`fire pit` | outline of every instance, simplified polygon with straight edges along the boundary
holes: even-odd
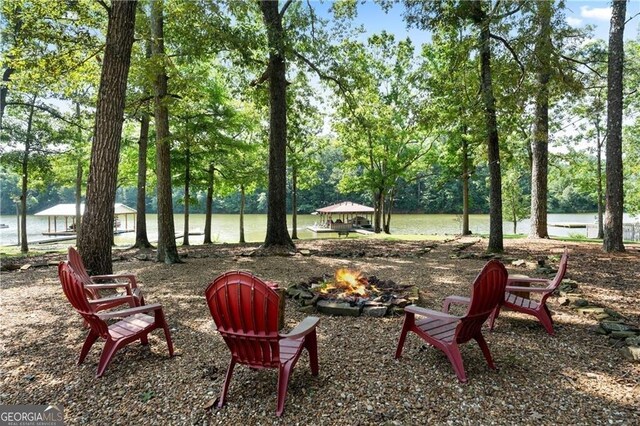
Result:
[[[297,302],[300,310],[309,313],[316,311],[330,315],[353,316],[365,315],[375,317],[381,317],[387,315],[402,314],[404,307],[417,301],[419,297],[418,291],[411,285],[404,285],[398,284],[391,280],[381,280],[374,276],[366,277],[362,272],[339,268],[333,276],[326,274],[321,277],[313,277],[289,287],[286,292],[287,296]]]

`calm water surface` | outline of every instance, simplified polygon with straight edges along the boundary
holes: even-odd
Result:
[[[392,217],[391,228],[392,234],[459,234],[461,230],[461,216],[449,214],[413,214],[405,215],[397,214]],[[239,242],[239,215],[223,214],[214,214],[212,220],[212,240],[219,242]],[[245,215],[245,239],[250,242],[261,242],[265,239],[267,218],[264,214]],[[30,243],[46,239],[42,234],[48,227],[47,217],[27,216],[28,239]],[[0,229],[0,245],[12,245],[17,243],[17,225],[16,216],[0,216],[0,223],[6,224],[10,228]],[[549,214],[548,223],[566,222],[595,223],[596,213],[585,214]],[[314,215],[298,215],[298,237],[303,239],[316,238],[315,234],[306,228],[313,224],[320,218]],[[489,215],[470,215],[470,228],[473,233],[489,233]],[[549,233],[553,236],[566,236],[570,234],[586,235],[586,229],[571,229],[549,226]],[[190,232],[203,232],[205,214],[190,214]],[[152,241],[157,240],[157,215],[148,214],[147,219],[148,238]],[[118,246],[130,245],[135,239],[135,232],[115,236],[115,241]],[[184,225],[184,215],[178,214],[174,216],[176,233],[182,234]],[[524,220],[518,223],[517,232],[526,234],[529,229],[529,220]],[[203,235],[190,235],[190,244],[201,244]],[[513,230],[513,223],[504,222],[504,234],[511,234]],[[58,219],[58,229],[64,229],[64,219]],[[320,238],[336,238],[335,234],[321,234]],[[625,223],[638,220],[625,215]],[[291,232],[291,216],[288,216],[288,224]],[[182,244],[182,239],[178,239],[178,244]]]

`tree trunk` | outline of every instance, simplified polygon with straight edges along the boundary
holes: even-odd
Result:
[[[469,226],[469,178],[470,174],[469,165],[469,151],[468,142],[465,137],[466,133],[466,127],[465,125],[462,137],[462,193],[463,201],[462,224],[462,235],[470,235],[471,233]]]
[[[269,168],[267,229],[264,247],[280,246],[290,249],[295,248],[287,229],[286,204],[286,140],[287,136],[286,95],[286,68],[284,54],[284,33],[282,25],[282,18],[279,12],[277,1],[263,0],[260,4],[267,33],[269,49],[269,63],[268,67],[270,116],[269,129]]]
[[[81,211],[82,196],[83,163],[80,153],[78,153],[76,169],[75,194],[75,215],[74,228],[76,235],[76,240],[80,239],[81,225],[82,209]],[[80,123],[80,104],[76,102],[76,117]],[[78,131],[77,138],[79,143],[82,143],[82,130],[78,126],[77,133]]]
[[[184,228],[183,246],[189,246],[189,221],[190,199],[190,148],[187,146],[185,154],[185,175],[184,198]]]
[[[535,55],[537,61],[535,108],[535,114],[532,143],[531,210],[531,221],[529,238],[548,238],[547,219],[548,169],[549,111],[549,93],[548,84],[550,79],[551,31],[552,2],[541,1],[536,3],[539,30],[535,48]]]
[[[6,100],[8,92],[8,83],[11,79],[11,75],[16,71],[12,66],[8,66],[3,70],[2,80],[2,84],[0,84],[0,129],[3,129],[3,118],[7,102]],[[10,35],[6,33],[4,34],[6,37],[5,41],[10,37],[16,40],[21,40],[21,32],[23,21],[21,14],[22,10],[21,6],[15,5],[15,14],[20,17],[17,19],[13,28],[13,33]],[[7,55],[6,59],[10,61],[15,58],[11,55]]]
[[[76,239],[79,239],[82,228],[82,191],[83,169],[83,163],[81,158],[78,158],[77,162],[76,171],[75,194],[75,225]]]
[[[384,199],[384,195],[382,190],[378,189],[374,191],[374,233],[382,233],[382,216]]]
[[[240,209],[239,228],[239,242],[241,243],[245,243],[245,237],[244,220],[245,198],[245,189],[244,185],[241,185],[240,189],[241,189]]]
[[[28,182],[28,167],[31,148],[31,139],[33,123],[33,119],[35,108],[36,97],[34,96],[31,103],[29,113],[27,125],[27,131],[25,137],[25,148],[22,160],[21,194],[20,199],[20,232],[22,236],[20,241],[21,253],[28,253],[27,223],[27,204]]]
[[[603,240],[604,236],[603,217],[604,211],[603,192],[602,177],[602,153],[603,141],[600,134],[600,119],[596,118],[597,153],[597,167],[596,171],[597,181],[597,188],[598,220],[597,218],[598,226],[598,233],[597,238]]]
[[[167,77],[164,64],[165,62],[163,20],[163,0],[153,0],[151,6],[152,55],[156,60],[154,62],[157,66],[154,84],[154,110],[156,134],[156,162],[157,184],[158,228],[157,260],[168,264],[179,263],[180,261],[175,240],[175,230],[173,214],[171,178],[171,166],[170,139],[168,109],[166,104],[167,90]]]
[[[212,244],[211,234],[212,232],[212,208],[213,196],[214,174],[214,167],[213,163],[209,163],[207,188],[205,220],[204,233],[204,239],[203,244]]]
[[[146,112],[141,115],[141,122],[139,139],[138,143],[139,147],[138,158],[137,185],[137,195],[136,204],[137,208],[136,225],[136,238],[134,247],[139,248],[151,248],[152,246],[148,239],[146,223],[146,193],[147,171],[147,163],[148,141],[150,122],[150,115]]]
[[[395,191],[396,190],[392,189],[389,194],[386,200],[386,204],[385,213],[383,220],[383,232],[390,235],[390,223],[392,212],[392,207],[394,202],[395,196]]]
[[[609,37],[608,84],[607,107],[607,133],[606,156],[606,199],[603,248],[604,252],[621,252],[626,250],[623,244],[623,176],[622,143],[623,89],[623,74],[624,52],[623,36],[624,32],[626,9],[626,0],[613,0],[612,5],[612,13]]]
[[[476,23],[480,26],[480,39],[481,87],[482,96],[485,109],[485,121],[487,136],[490,183],[490,194],[489,198],[490,204],[490,231],[488,247],[488,252],[503,252],[503,230],[502,213],[501,176],[499,146],[499,138],[497,124],[495,101],[492,86],[491,63],[490,32],[490,20],[483,11],[481,2],[471,2],[479,19]]]
[[[292,169],[292,195],[291,193],[292,199],[292,232],[291,237],[293,240],[298,239],[297,232],[297,167],[293,166]]]
[[[96,112],[95,127],[87,185],[85,210],[82,222],[85,232],[81,233],[78,245],[86,267],[94,274],[108,274],[112,272],[112,261],[111,244],[113,233],[114,209],[118,166],[127,81],[133,45],[137,0],[122,2],[113,2],[111,7]]]

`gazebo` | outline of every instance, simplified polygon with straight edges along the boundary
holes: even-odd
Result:
[[[316,232],[333,232],[346,233],[360,229],[368,229],[372,227],[371,223],[375,209],[374,208],[348,201],[339,203],[318,209],[312,214],[320,215],[320,220],[310,229]]]
[[[76,235],[76,229],[75,219],[76,215],[76,204],[59,204],[34,214],[37,216],[48,216],[48,231],[43,233],[43,235],[52,236]],[[121,203],[114,204],[114,232],[116,234],[135,231],[135,220],[136,210]],[[64,227],[58,230],[58,218],[64,218]],[[131,220],[132,228],[129,228],[129,215],[134,216]],[[81,203],[80,210],[83,215],[85,205]],[[123,228],[120,216],[124,218],[124,226]]]

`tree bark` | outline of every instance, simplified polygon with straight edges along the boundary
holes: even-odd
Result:
[[[83,163],[80,152],[78,154],[76,168],[75,195],[75,218],[74,229],[76,233],[76,241],[80,238],[81,229],[82,211],[81,207],[82,201],[82,191],[83,169]],[[76,101],[76,117],[80,123],[80,104]],[[77,139],[80,144],[82,141],[82,130],[78,126],[77,133]]]
[[[36,98],[34,95],[30,106],[27,124],[27,131],[25,137],[25,149],[22,158],[21,194],[20,197],[20,232],[22,236],[20,241],[21,253],[28,253],[27,222],[27,204],[28,182],[28,169],[31,146],[31,140]]]
[[[137,195],[136,204],[137,208],[136,225],[136,238],[134,247],[139,248],[151,248],[152,246],[148,239],[146,223],[146,194],[147,172],[147,160],[148,144],[150,121],[150,117],[148,113],[144,112],[141,117],[140,131],[138,145],[139,146],[138,157],[137,186]]]
[[[612,13],[609,36],[608,85],[606,164],[606,199],[603,248],[604,252],[625,252],[623,241],[623,177],[622,144],[623,90],[623,77],[624,47],[623,40],[626,10],[626,0],[612,0]]]
[[[480,28],[479,42],[481,70],[481,89],[485,112],[485,123],[487,135],[490,187],[489,205],[490,217],[490,231],[488,247],[488,252],[503,252],[503,234],[501,182],[501,172],[499,148],[499,136],[498,132],[495,102],[492,86],[490,37],[490,19],[482,9],[482,2],[472,2],[471,6],[474,8],[474,21]]]
[[[282,24],[282,18],[279,12],[278,1],[262,0],[260,4],[267,33],[269,49],[269,63],[268,67],[269,87],[270,118],[269,125],[269,169],[267,229],[264,247],[281,246],[287,249],[295,248],[287,229],[286,205],[286,140],[287,136],[286,71],[284,52],[284,32]]]
[[[114,207],[121,136],[128,74],[131,60],[131,52],[134,36],[137,1],[112,2],[108,25],[102,71],[97,103],[94,136],[87,186],[85,211],[82,222],[85,231],[80,234],[78,245],[86,267],[94,274],[108,274],[112,272],[112,263],[111,242],[113,234]]]
[[[292,232],[291,236],[292,240],[298,239],[297,230],[297,167],[293,166],[292,169],[292,174],[291,178],[292,182],[292,191],[291,195],[292,211]]]
[[[603,218],[604,212],[603,191],[602,176],[603,178],[602,167],[602,155],[603,141],[601,138],[600,120],[598,116],[596,120],[597,154],[597,167],[596,171],[597,183],[597,188],[598,220],[597,218],[598,226],[598,232],[597,239],[604,239],[604,231]]]
[[[152,55],[156,60],[155,62],[157,66],[154,84],[154,110],[156,134],[156,163],[157,185],[158,223],[158,234],[157,261],[169,264],[180,262],[175,239],[175,230],[173,214],[171,176],[171,164],[170,139],[168,109],[166,102],[168,89],[166,70],[164,65],[165,59],[163,21],[163,0],[154,0],[151,4]]]
[[[536,3],[539,30],[535,48],[535,56],[537,61],[535,107],[535,115],[532,142],[531,211],[531,220],[529,238],[548,238],[547,219],[548,171],[549,109],[549,92],[548,85],[550,78],[551,30],[552,3],[547,1],[541,1]]]
[[[212,244],[211,234],[212,232],[212,207],[213,197],[214,175],[214,167],[213,163],[209,163],[208,176],[207,188],[206,205],[204,233],[204,237],[203,244]]]
[[[190,149],[187,145],[185,155],[185,175],[184,198],[184,229],[183,246],[190,246],[189,237],[189,221],[190,199],[190,160],[191,156]]]
[[[470,174],[469,165],[469,151],[468,142],[466,138],[466,125],[463,130],[462,141],[462,193],[463,201],[462,224],[462,235],[470,235],[471,233],[469,226],[469,178]]]
[[[245,243],[245,234],[244,221],[245,199],[245,189],[244,185],[241,185],[240,189],[241,189],[240,209],[239,228],[239,242],[241,243]]]

